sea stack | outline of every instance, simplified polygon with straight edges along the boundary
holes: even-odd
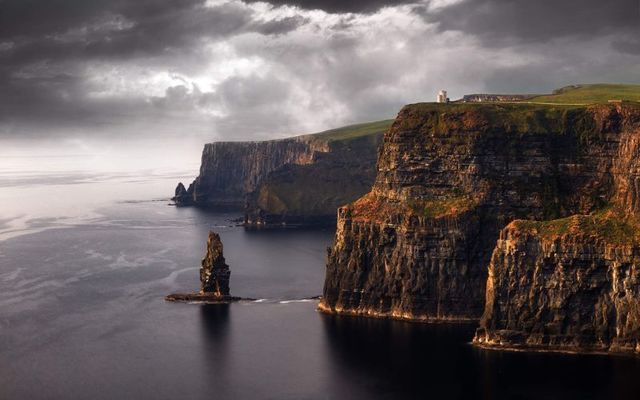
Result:
[[[230,271],[229,267],[226,263],[223,254],[223,246],[219,235],[213,231],[209,231],[207,243],[207,248],[205,256],[202,260],[200,272],[201,294],[213,294],[217,296],[228,296],[230,291],[229,286]]]
[[[177,186],[175,190],[175,194],[172,199],[175,203],[176,206],[187,206],[193,204],[193,185],[190,185],[188,190],[181,181]]]
[[[230,268],[226,263],[223,254],[223,246],[219,235],[213,231],[209,231],[207,243],[206,253],[201,263],[200,274],[200,289],[199,293],[171,294],[164,298],[168,301],[201,302],[210,303],[227,303],[240,300],[242,299],[239,297],[230,296],[229,282],[230,276]]]

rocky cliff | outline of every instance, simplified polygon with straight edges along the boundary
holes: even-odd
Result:
[[[515,219],[550,220],[577,214],[588,214],[603,208],[617,196],[635,197],[635,180],[627,181],[625,195],[616,190],[626,184],[614,178],[622,168],[617,165],[621,151],[628,143],[626,137],[634,137],[640,118],[640,110],[632,105],[554,106],[522,104],[417,104],[404,107],[385,136],[377,167],[377,176],[372,191],[354,203],[340,209],[335,244],[329,251],[326,282],[320,309],[327,312],[424,320],[455,320],[478,319],[484,310],[488,266],[501,229]]]
[[[296,164],[286,165],[270,174],[255,191],[247,196],[247,207],[245,211],[245,224],[253,226],[270,226],[286,224],[309,225],[335,225],[337,208],[354,200],[370,190],[374,180],[377,151],[382,139],[382,132],[376,134],[360,136],[348,140],[328,141],[328,152],[316,153],[313,163],[304,165]]]
[[[612,114],[609,139],[616,149],[609,164],[612,184],[607,207],[589,215],[575,215],[567,218],[548,221],[514,221],[503,230],[492,255],[487,282],[486,307],[474,343],[486,347],[572,351],[617,352],[640,352],[640,220],[638,216],[638,189],[640,185],[640,111],[631,106],[625,109],[619,108]]]
[[[391,125],[390,120],[345,127],[320,133],[287,139],[258,142],[222,142],[207,144],[203,152],[200,174],[187,190],[181,183],[176,189],[174,200],[177,205],[194,205],[206,207],[228,207],[245,210],[245,224],[251,226],[269,226],[287,224],[334,224],[336,208],[354,200],[370,189],[375,177],[375,163],[383,132]]]
[[[225,207],[240,208],[244,207],[246,195],[255,190],[271,172],[285,165],[294,164],[304,165],[312,163],[317,152],[324,152],[328,151],[327,143],[317,140],[313,137],[305,136],[288,139],[258,142],[218,142],[206,144],[203,150],[199,175],[186,191],[181,183],[177,187],[175,200],[178,205],[185,205],[194,204],[207,207]]]
[[[502,348],[608,352],[640,352],[640,251],[637,226],[620,217],[619,212],[609,211],[595,215],[570,217],[549,222],[515,221],[502,231],[491,260],[487,285],[486,309],[473,342],[481,346]]]

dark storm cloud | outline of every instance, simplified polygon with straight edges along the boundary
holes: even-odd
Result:
[[[631,38],[624,40],[618,40],[613,42],[614,48],[623,53],[631,54],[640,55],[640,38]]]
[[[367,13],[374,12],[386,6],[393,6],[418,2],[420,0],[267,0],[270,4],[277,5],[285,5],[296,6],[304,9],[313,10],[322,10],[331,13]],[[251,3],[266,0],[250,0],[247,2]]]
[[[87,88],[80,75],[83,67],[91,60],[111,62],[158,59],[157,64],[163,64],[162,58],[172,58],[176,64],[196,52],[199,41],[226,38],[246,32],[254,32],[266,35],[280,35],[295,29],[307,21],[297,16],[271,20],[257,19],[254,12],[234,2],[206,7],[204,0],[137,0],[133,1],[115,0],[9,0],[0,2],[0,122],[25,122],[32,124],[39,120],[45,125],[50,122],[70,124],[77,122],[101,123],[105,121],[119,119],[135,112],[149,112],[149,106],[169,105],[177,93],[167,93],[167,102],[145,102],[145,98],[109,99],[90,99],[86,97]]]
[[[201,132],[207,139],[247,139],[305,132],[392,116],[404,103],[431,100],[438,89],[447,88],[453,97],[476,91],[543,92],[566,84],[600,81],[625,82],[640,80],[639,0],[596,1],[592,0],[377,0],[362,1],[318,0],[272,0],[267,2],[227,0],[0,0],[0,135],[52,135],[51,131],[76,131],[94,135],[100,128],[105,132]]]
[[[477,36],[487,45],[499,46],[511,42],[538,42],[569,36],[595,37],[599,35],[620,33],[625,34],[637,33],[640,26],[640,2],[636,0],[615,0],[611,1],[595,0],[468,0],[442,8],[436,12],[424,14],[429,21],[437,23],[440,30],[454,30]]]
[[[0,61],[3,66],[24,64],[40,60],[81,59],[96,57],[113,57],[151,56],[176,49],[187,52],[193,43],[201,38],[227,37],[235,33],[253,31],[265,34],[280,34],[294,29],[306,21],[302,18],[291,17],[273,21],[259,22],[253,21],[253,15],[245,9],[233,4],[224,4],[213,7],[204,7],[204,1],[193,0],[174,2],[152,0],[105,3],[94,1],[79,2],[78,11],[64,1],[65,7],[53,10],[30,7],[39,12],[30,12],[28,7],[9,7],[8,13],[0,13],[6,22],[23,20],[23,24],[9,23],[5,26],[0,18],[0,40],[13,45],[9,50],[0,53]],[[41,25],[37,24],[41,18],[46,22]],[[92,9],[86,4],[94,4]],[[75,10],[67,15],[67,10]]]

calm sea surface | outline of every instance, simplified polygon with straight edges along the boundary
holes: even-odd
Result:
[[[333,231],[309,230],[250,232],[234,225],[234,215],[171,207],[165,199],[179,179],[187,173],[159,171],[108,174],[83,171],[46,171],[25,169],[30,160],[4,160],[0,168],[0,399],[385,399],[408,398],[435,399],[640,399],[640,358],[494,352],[477,349],[469,345],[475,327],[471,325],[431,325],[329,316],[315,312],[317,301],[305,299],[321,294],[326,250],[333,237]],[[197,290],[199,264],[209,228],[221,233],[226,260],[231,267],[231,290],[234,295],[261,299],[222,306],[167,303],[162,297],[171,292]]]

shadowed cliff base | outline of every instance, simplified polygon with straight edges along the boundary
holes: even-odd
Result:
[[[633,103],[618,102],[583,106],[503,103],[487,104],[417,104],[404,107],[385,136],[377,167],[378,172],[372,191],[358,201],[340,209],[335,244],[330,250],[323,298],[319,309],[326,312],[434,321],[479,319],[485,308],[485,289],[489,262],[501,230],[514,219],[551,220],[578,214],[587,215],[601,210],[620,196],[633,197],[635,173],[631,166],[623,167],[630,144],[640,133],[640,106]]]

